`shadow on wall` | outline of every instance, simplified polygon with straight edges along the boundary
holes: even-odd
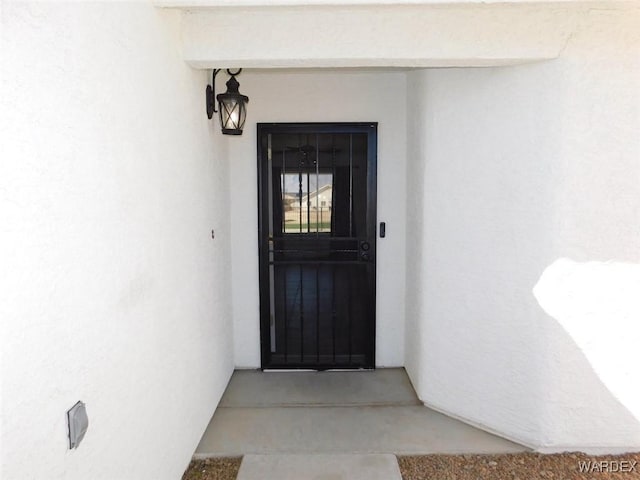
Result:
[[[546,371],[551,372],[548,385],[554,391],[548,395],[549,402],[544,406],[541,419],[546,438],[554,438],[553,444],[541,445],[540,451],[559,451],[579,443],[582,450],[592,453],[635,450],[640,449],[640,388],[638,384],[637,371],[640,359],[640,265],[620,262],[578,262],[561,257],[547,267],[533,289],[533,294],[552,325],[545,325],[544,332],[550,332],[547,361],[562,365],[562,369],[549,365]],[[558,423],[560,412],[561,407],[564,411],[564,421]]]
[[[568,250],[605,258],[636,249],[629,228],[633,211],[619,203],[637,197],[620,179],[633,179],[633,150],[616,150],[621,138],[615,123],[596,120],[592,114],[594,96],[598,98],[598,109],[623,117],[624,111],[596,80],[586,86],[583,81],[587,69],[579,58],[512,67],[485,69],[435,69],[408,73],[408,92],[413,102],[408,107],[406,368],[421,400],[431,407],[543,451],[582,450],[589,453],[640,450],[640,403],[632,375],[640,362],[639,311],[630,294],[638,289],[636,265],[591,262],[583,264],[557,259]],[[598,132],[598,143],[592,143],[586,127]],[[592,37],[580,51],[591,52]],[[601,234],[605,230],[617,232],[613,237]],[[624,192],[612,196],[620,184]]]

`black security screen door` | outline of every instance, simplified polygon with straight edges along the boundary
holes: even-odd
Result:
[[[375,364],[376,171],[377,123],[340,123],[336,124],[258,124],[259,211],[261,340],[262,368],[373,368]]]

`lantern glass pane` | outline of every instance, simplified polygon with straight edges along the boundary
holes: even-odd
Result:
[[[220,103],[220,121],[223,129],[230,130],[237,130],[241,131],[244,125],[246,118],[246,107],[244,101],[233,98],[225,98]]]

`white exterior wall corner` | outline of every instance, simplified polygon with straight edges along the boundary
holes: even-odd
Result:
[[[377,239],[376,366],[402,366],[404,361],[405,197],[406,172],[405,167],[406,78],[404,73],[398,72],[359,73],[339,70],[317,71],[273,71],[245,70],[239,78],[241,92],[249,96],[250,120],[242,136],[231,139],[231,209],[233,245],[232,250],[233,277],[232,282],[235,334],[235,350],[236,366],[240,368],[260,368],[258,251],[257,160],[257,122],[378,122],[378,164],[377,177],[378,221],[387,221],[387,237]]]
[[[577,450],[594,453],[640,450],[640,393],[635,380],[640,359],[640,307],[636,296],[640,283],[640,162],[640,10],[595,8],[578,15],[571,38],[559,59],[534,65],[485,69],[427,70],[408,74],[408,209],[423,204],[426,212],[409,222],[407,246],[407,290],[406,367],[420,397],[426,404],[546,452]]]
[[[410,377],[416,392],[426,392],[425,383],[426,367],[423,362],[424,350],[428,344],[428,340],[425,336],[425,308],[424,301],[427,296],[425,289],[424,269],[425,261],[423,248],[427,242],[425,227],[425,202],[426,164],[430,161],[426,154],[426,135],[428,122],[427,115],[434,111],[427,107],[427,70],[411,72],[407,76],[407,196],[407,220],[405,249],[407,253],[405,291],[406,318],[405,323],[405,368]]]
[[[230,266],[230,235],[227,142],[203,113],[206,73],[190,69],[180,56],[180,12],[160,11],[147,4],[2,2],[2,149],[0,164],[0,231],[1,251],[0,300],[1,385],[0,476],[3,480],[44,479],[178,479],[183,473],[233,370],[231,303],[227,279]],[[78,399],[86,402],[90,426],[79,449],[69,451],[65,413]]]

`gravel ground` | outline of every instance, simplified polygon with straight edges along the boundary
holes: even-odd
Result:
[[[589,456],[579,453],[570,453],[547,455],[532,453],[522,453],[520,454],[488,455],[435,455],[398,457],[403,480],[471,480],[488,479],[511,480],[620,480],[640,479],[640,453],[612,456]],[[580,473],[580,462],[609,462],[605,463],[589,464],[594,471],[586,473]],[[610,470],[621,468],[632,471],[614,473]],[[610,472],[598,471],[607,468]]]
[[[234,457],[232,458],[215,458],[203,460],[193,460],[183,475],[182,480],[236,480],[242,457]]]
[[[640,453],[627,454],[616,456],[589,456],[579,453],[570,453],[547,455],[532,453],[498,455],[444,455],[402,456],[398,458],[403,480],[482,480],[486,479],[509,480],[623,480],[640,479]],[[182,480],[235,480],[240,466],[241,458],[218,458],[192,461]],[[580,473],[580,462],[589,462],[590,472]],[[625,472],[611,472],[623,468]]]

